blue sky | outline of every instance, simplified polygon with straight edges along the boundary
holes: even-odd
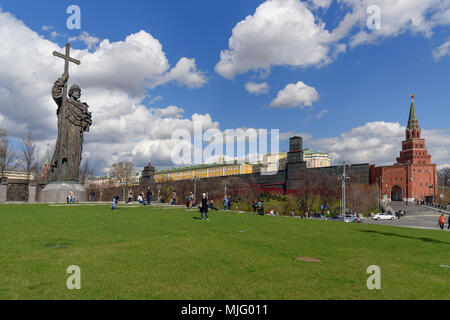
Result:
[[[207,79],[203,85],[194,88],[171,81],[146,90],[148,97],[141,102],[146,108],[163,108],[176,105],[184,110],[183,117],[190,118],[194,113],[210,115],[213,120],[218,122],[220,130],[242,127],[255,128],[279,128],[280,132],[307,133],[311,137],[305,140],[305,146],[319,148],[344,158],[337,147],[327,150],[327,141],[376,121],[405,125],[408,117],[411,92],[416,94],[416,104],[420,125],[433,134],[442,134],[448,139],[450,109],[447,94],[449,86],[450,56],[445,53],[437,59],[432,52],[450,40],[450,21],[444,20],[422,29],[394,23],[401,18],[389,11],[386,26],[395,30],[384,33],[377,38],[355,46],[350,45],[352,37],[362,32],[375,33],[363,25],[365,17],[360,17],[360,23],[353,25],[345,36],[341,36],[335,43],[345,44],[346,49],[324,64],[312,63],[297,65],[290,63],[279,65],[272,63],[271,67],[235,73],[233,79],[228,79],[214,70],[220,59],[220,51],[229,49],[229,40],[236,25],[250,15],[266,1],[221,1],[217,0],[169,1],[46,1],[2,0],[0,4],[3,11],[12,14],[30,29],[62,48],[69,38],[85,32],[101,41],[107,38],[111,43],[122,41],[128,36],[143,30],[161,43],[163,51],[172,68],[183,57],[194,58],[196,69]],[[346,14],[358,11],[349,0],[340,2],[324,0],[321,8],[313,5],[322,1],[312,1],[305,3],[317,22],[321,21],[330,33],[342,23]],[[286,86],[300,81],[316,90],[319,96],[310,106],[274,108],[271,103]],[[82,30],[68,30],[66,26],[66,8],[73,3],[81,7]],[[270,88],[267,93],[257,95],[249,93],[244,86],[249,82],[266,83]],[[392,143],[395,155],[402,144],[397,130],[391,140],[380,139],[380,144]],[[381,30],[383,31],[383,13],[395,5],[394,1],[371,1],[381,5]],[[71,41],[73,49],[86,50],[86,44],[80,41]],[[431,8],[434,2],[429,0],[430,7],[422,15],[431,21],[434,13]],[[394,162],[391,150],[384,158],[380,158],[377,162]],[[438,164],[450,164],[450,155],[444,154]],[[444,10],[450,10],[449,1],[441,1]],[[449,145],[435,145],[434,148],[446,149]],[[150,105],[149,101],[158,96],[162,97]],[[281,148],[287,149],[287,141],[282,141]],[[42,26],[52,26],[50,30],[43,30]],[[417,8],[408,7],[405,14]],[[51,36],[56,31],[60,36]]]

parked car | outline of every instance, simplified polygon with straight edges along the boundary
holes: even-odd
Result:
[[[394,220],[395,218],[395,216],[389,213],[376,213],[372,218],[372,219],[377,220]]]

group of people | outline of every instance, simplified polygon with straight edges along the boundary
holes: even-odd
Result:
[[[264,208],[263,204],[261,200],[254,200],[253,199],[252,204],[253,211],[258,213],[258,215],[265,215]]]
[[[204,207],[204,200],[202,199],[207,199],[206,206],[209,210],[210,209],[218,211],[218,210],[214,205],[214,200],[210,199],[209,198],[208,192],[202,194],[202,198],[198,202],[195,198],[194,194],[191,191],[187,198],[186,207],[190,209],[195,208],[200,208]]]
[[[143,191],[138,195],[137,200],[140,204],[145,205],[151,205],[151,203],[153,200],[153,192],[150,186],[147,189],[146,193],[143,192]],[[133,196],[134,194],[131,188],[128,191],[128,195],[127,199],[126,204],[132,203],[133,201]]]
[[[224,210],[231,210],[231,206],[233,202],[232,196],[230,194],[229,196],[225,195],[223,203]]]

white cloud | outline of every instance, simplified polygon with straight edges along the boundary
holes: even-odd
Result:
[[[397,122],[390,122],[378,121],[376,122],[369,122],[364,125],[343,133],[339,136],[335,137],[311,139],[307,142],[309,147],[326,151],[331,155],[334,163],[336,164],[341,160],[347,160],[353,163],[375,163],[378,165],[391,165],[395,163],[401,149],[401,143],[405,138],[405,133],[406,127]],[[443,130],[422,130],[422,138],[425,138],[427,148],[432,156],[432,162],[440,166],[450,163],[450,128]]]
[[[221,51],[220,60],[214,70],[225,78],[232,79],[239,74],[244,74],[250,71],[269,73],[272,66],[289,66],[298,67],[321,66],[329,63],[336,59],[339,54],[345,52],[348,46],[353,47],[364,44],[378,43],[384,39],[406,33],[418,34],[428,37],[432,36],[435,28],[442,26],[448,26],[450,22],[450,0],[338,0],[345,14],[336,28],[329,31],[321,21],[318,8],[326,9],[331,5],[332,0],[311,0],[304,2],[297,0],[267,0],[258,6],[254,14],[248,16],[234,27],[228,45],[228,49]],[[367,24],[370,17],[366,10],[371,6],[376,6],[380,8],[381,18],[381,28],[374,30],[369,30]]]
[[[280,91],[275,99],[271,102],[270,106],[280,108],[291,108],[298,107],[303,108],[306,106],[312,106],[312,103],[319,99],[319,95],[316,89],[307,85],[301,81],[300,81],[295,84],[288,84],[285,88]]]
[[[181,118],[184,111],[183,109],[176,106],[170,106],[165,108],[151,109],[152,112],[153,110],[154,115],[158,117],[180,118]]]
[[[55,31],[52,31],[50,34],[51,38],[56,39],[56,38],[61,36],[61,34]]]
[[[44,25],[43,27],[42,25],[42,30],[44,31],[48,31],[54,29],[54,26],[48,25]]]
[[[433,57],[436,62],[440,60],[441,58],[445,56],[450,55],[450,40],[437,47],[432,53]]]
[[[152,88],[175,80],[179,85],[185,85],[191,88],[197,88],[202,86],[206,81],[196,69],[194,59],[182,58],[173,69],[169,70],[170,66],[165,54],[162,49],[161,43],[150,34],[142,30],[139,32],[128,36],[125,41],[111,42],[108,40],[103,40],[95,51],[91,53],[87,50],[75,51],[74,56],[82,61],[81,66],[73,69],[73,75],[78,77],[80,82],[88,86],[92,86],[108,88],[114,88],[128,92],[134,95],[140,95],[148,88]]]
[[[182,57],[178,62],[175,67],[168,72],[160,81],[155,82],[154,86],[168,82],[174,80],[180,85],[184,85],[191,88],[197,88],[201,87],[205,84],[207,80],[202,72],[197,71],[195,63],[195,59],[189,59]]]
[[[100,40],[99,38],[92,36],[88,33],[88,32],[84,31],[78,36],[69,38],[69,42],[78,41],[85,43],[85,44],[89,50],[95,48],[95,47]]]
[[[280,132],[279,136],[280,140],[280,141],[284,141],[288,140],[293,137],[298,136],[302,137],[303,141],[307,141],[311,139],[312,137],[312,135],[308,133],[303,132],[299,133],[301,132],[286,131],[288,132]]]
[[[326,109],[322,109],[324,110],[321,110],[317,113],[313,115],[306,117],[304,122],[307,123],[311,120],[314,119],[320,119],[327,114],[328,114],[329,111]]]
[[[333,38],[337,39],[341,39],[346,36],[350,36],[350,44],[352,47],[363,44],[377,42],[388,37],[394,37],[407,32],[418,33],[428,37],[433,34],[433,29],[439,26],[450,24],[450,1],[446,0],[395,0],[391,1],[381,0],[338,0],[347,6],[350,10],[346,15],[339,25],[332,33]],[[374,30],[367,29],[367,21],[370,15],[366,12],[369,6],[379,6],[381,17],[381,28]],[[351,33],[356,29],[356,33]]]
[[[248,82],[245,87],[248,92],[256,95],[265,94],[269,92],[269,86],[266,82],[258,83],[252,82]]]
[[[247,17],[236,25],[232,31],[232,35],[229,41],[229,49],[220,52],[220,60],[215,68],[216,72],[225,77],[231,79],[237,74],[245,73],[251,70],[257,71],[261,69],[269,70],[271,66],[284,65],[303,67],[326,64],[330,62],[330,44],[331,38],[329,32],[325,28],[324,24],[317,24],[314,16],[304,3],[296,0],[268,0],[259,6],[253,15]]]
[[[309,0],[313,8],[328,8],[331,4],[333,0]]]

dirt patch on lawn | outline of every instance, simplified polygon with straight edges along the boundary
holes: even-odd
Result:
[[[298,261],[313,262],[322,262],[322,260],[320,259],[308,257],[296,257],[297,262]]]

